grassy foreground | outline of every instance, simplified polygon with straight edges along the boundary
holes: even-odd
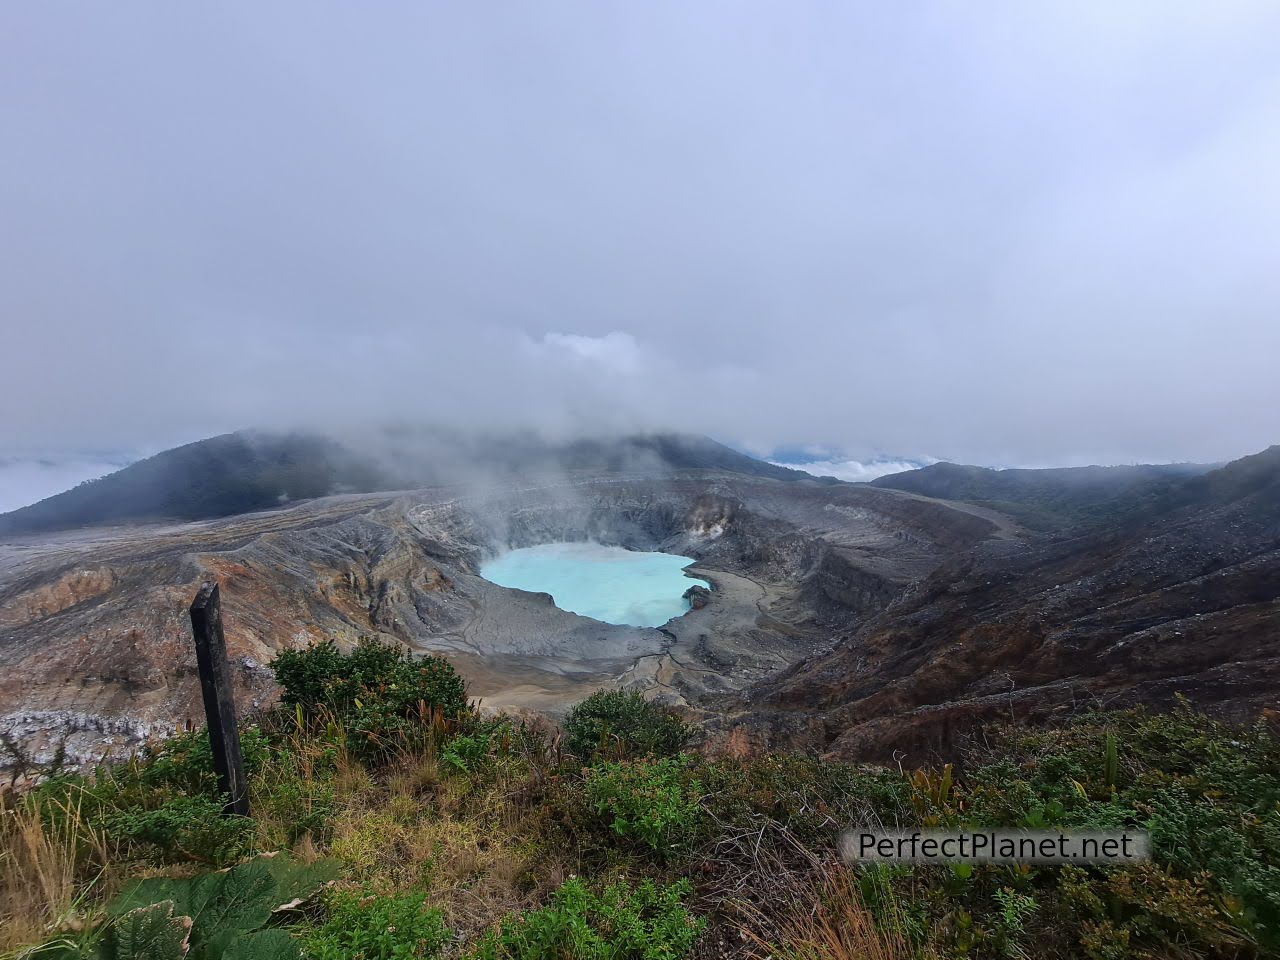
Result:
[[[738,735],[716,752],[691,748],[692,730],[635,695],[597,694],[573,711],[560,732],[503,717],[480,718],[466,704],[462,681],[442,659],[408,660],[395,650],[367,642],[345,657],[329,644],[282,655],[275,664],[283,706],[243,732],[253,818],[223,818],[206,742],[200,732],[179,736],[128,762],[83,775],[54,775],[34,791],[0,800],[0,956],[118,960],[320,960],[402,958],[581,958],[782,957],[806,960],[931,957],[1263,957],[1280,952],[1280,750],[1269,719],[1248,728],[1221,726],[1193,712],[1091,714],[1054,729],[993,728],[943,769],[904,771],[864,768],[798,755],[756,755]],[[1124,867],[939,866],[845,867],[835,857],[835,839],[847,826],[954,827],[979,825],[1057,829],[1141,827],[1153,837],[1153,860]]]

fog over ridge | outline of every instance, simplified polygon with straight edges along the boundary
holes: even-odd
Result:
[[[534,428],[547,435],[672,430],[703,433],[763,453],[784,445],[829,444],[849,464],[892,458],[1002,464],[1226,460],[1280,441],[1280,179],[1280,8],[1268,3],[930,3],[914,8],[747,3],[547,4],[493,8],[223,3],[216,8],[11,5],[0,28],[0,123],[12,133],[0,193],[0,313],[7,319],[0,359],[0,455],[14,449],[150,449],[246,427],[358,433],[366,423],[431,422],[480,431]]]

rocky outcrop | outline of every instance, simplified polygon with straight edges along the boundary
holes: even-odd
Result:
[[[78,568],[68,571],[55,581],[14,597],[0,607],[0,629],[15,628],[55,615],[69,608],[102,595],[112,588],[117,580],[111,568]]]
[[[683,593],[682,598],[688,601],[692,610],[699,610],[707,606],[711,599],[711,591],[707,588],[695,583]]]

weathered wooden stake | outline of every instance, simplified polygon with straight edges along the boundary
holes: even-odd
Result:
[[[225,640],[221,618],[219,588],[216,582],[202,584],[189,610],[195,641],[198,667],[214,765],[220,791],[230,798],[223,810],[224,814],[247,816],[249,812],[246,778],[244,772],[230,674],[226,654]]]

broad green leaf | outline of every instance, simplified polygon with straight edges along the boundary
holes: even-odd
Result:
[[[240,949],[240,941],[257,943],[257,938],[245,935],[264,927],[273,911],[285,906],[294,905],[313,895],[323,884],[338,874],[338,863],[325,859],[311,864],[301,864],[286,857],[263,857],[230,869],[181,880],[154,878],[135,883],[110,905],[109,914],[119,918],[132,911],[167,902],[174,915],[191,917],[191,960],[218,960],[227,952]],[[282,948],[285,942],[272,937],[261,943],[264,950],[271,941],[278,941],[277,948]]]
[[[220,960],[299,960],[301,953],[299,946],[286,931],[278,929],[270,929],[253,933],[240,937],[221,954]]]
[[[174,912],[179,915],[190,915],[190,899],[192,879],[174,879],[162,877],[155,877],[136,882],[125,887],[121,894],[116,897],[108,907],[108,916],[119,917],[136,909],[165,901],[171,901],[174,905]]]
[[[328,882],[337,878],[340,872],[340,865],[336,860],[323,859],[307,864],[282,856],[261,859],[277,884],[277,902],[272,909],[295,900],[308,898]]]
[[[192,892],[193,917],[195,924],[193,939],[200,943],[224,931],[247,931],[259,928],[265,923],[276,903],[276,883],[263,863],[255,861],[234,868],[224,873],[217,873],[198,878]]]
[[[174,915],[174,902],[163,901],[133,910],[116,919],[113,927],[109,952],[111,960],[181,960],[187,955],[189,947],[188,941],[192,924],[191,917]]]

